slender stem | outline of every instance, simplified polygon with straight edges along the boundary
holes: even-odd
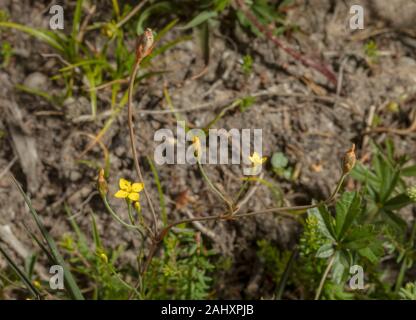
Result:
[[[131,149],[133,156],[134,164],[136,172],[140,182],[145,183],[141,172],[139,160],[137,154],[135,142],[135,135],[133,125],[133,119],[132,108],[134,83],[137,73],[139,69],[142,58],[138,58],[135,63],[130,77],[128,93],[128,122],[130,141]],[[155,234],[157,234],[158,230],[156,213],[151,199],[146,188],[146,186],[144,183],[144,192],[153,217],[154,227],[153,225]]]
[[[211,189],[217,195],[226,203],[229,208],[230,212],[230,215],[233,211],[233,206],[232,202],[223,195],[213,184],[205,172],[202,165],[198,159],[197,161],[198,167],[205,181],[206,181],[208,185]]]
[[[315,296],[315,300],[319,300],[324,284],[328,276],[333,264],[335,260],[335,255],[333,255],[330,260],[321,279],[318,289]]]
[[[132,211],[132,204],[129,200],[127,203],[128,209],[128,213],[129,219],[132,225],[136,225],[134,217]]]
[[[120,218],[113,210],[110,206],[106,197],[102,197],[104,203],[107,210],[115,220],[116,220],[125,227],[137,230],[141,233],[142,236],[144,236],[144,230],[140,227],[136,225],[132,225],[127,223]]]
[[[125,16],[122,20],[117,23],[116,27],[117,29],[119,28],[126,23],[148,2],[149,1],[145,0],[139,4],[134,8],[133,8],[131,12]]]

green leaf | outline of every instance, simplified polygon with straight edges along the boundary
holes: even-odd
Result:
[[[209,25],[208,23],[204,23],[198,30],[198,34],[200,41],[201,52],[202,52],[204,62],[205,66],[208,66],[210,59],[211,55],[210,38],[210,30]]]
[[[411,177],[412,176],[416,176],[416,165],[412,165],[414,166],[410,166],[402,169],[401,172],[402,175],[405,176]]]
[[[408,205],[413,203],[413,202],[406,193],[402,193],[389,200],[384,204],[383,209],[388,211],[401,209],[402,208]]]
[[[65,52],[65,50],[61,43],[59,41],[57,36],[53,33],[47,30],[42,30],[29,27],[17,23],[9,22],[0,22],[0,27],[5,27],[15,29],[26,33],[40,40],[45,42],[52,47],[63,53]]]
[[[271,163],[274,169],[275,168],[285,168],[288,164],[289,161],[288,160],[284,153],[280,152],[275,152],[277,153],[274,153],[271,159]]]
[[[387,210],[383,209],[379,211],[381,212],[381,213],[389,224],[393,227],[398,231],[400,232],[404,232],[406,229],[407,225],[405,221],[391,210]]]
[[[340,284],[342,282],[345,270],[348,265],[347,261],[343,256],[341,252],[336,252],[334,260],[332,275],[332,279],[336,284]]]
[[[357,162],[354,168],[350,174],[353,178],[363,183],[368,183],[374,189],[378,190],[380,186],[381,183],[380,178],[367,168],[359,162]]]
[[[382,244],[377,244],[375,245],[374,245],[358,250],[358,253],[363,257],[367,259],[373,264],[379,263],[378,262],[380,258],[383,253],[383,249],[381,245]]]
[[[355,219],[361,211],[361,199],[360,195],[356,192],[344,192],[341,198],[336,204],[336,220],[335,229],[338,241],[339,241],[348,230]]]
[[[344,248],[355,250],[359,250],[368,246],[374,241],[375,241],[376,233],[375,229],[373,225],[364,225],[362,226],[357,226],[347,235],[342,244]]]
[[[37,260],[37,255],[35,254],[31,254],[25,258],[25,271],[29,279],[32,279],[33,274],[35,265]]]
[[[15,264],[13,260],[4,249],[0,246],[0,252],[5,258],[8,263],[12,269],[18,276],[30,292],[36,299],[40,299],[40,294],[38,290],[33,285],[30,279],[27,274],[23,271]]]
[[[179,27],[178,29],[185,30],[193,28],[218,15],[216,11],[203,11],[196,16],[184,26],[183,27]]]
[[[380,199],[383,204],[387,199],[388,199],[395,189],[400,178],[400,171],[398,170],[390,171],[392,170],[384,170],[384,177],[385,177],[382,182],[380,195]]]
[[[317,250],[316,255],[317,258],[327,258],[333,255],[334,251],[332,243],[327,243],[323,245]]]
[[[96,251],[98,248],[102,248],[102,244],[100,236],[98,230],[96,222],[95,215],[93,214],[91,214],[91,219],[92,225],[93,237]]]
[[[144,32],[145,28],[144,25],[149,17],[154,13],[168,13],[169,11],[173,11],[174,8],[171,3],[167,1],[162,1],[164,2],[158,2],[156,3],[151,5],[143,11],[138,20],[136,28],[136,32],[139,36],[140,35]]]
[[[323,235],[327,238],[333,241],[335,241],[335,239],[333,235],[333,228],[331,225],[331,219],[332,219],[326,209],[323,205],[318,208],[313,208],[308,210],[308,214],[313,216],[317,219],[318,223],[318,229],[321,233]],[[329,224],[329,228],[328,229],[327,223]]]

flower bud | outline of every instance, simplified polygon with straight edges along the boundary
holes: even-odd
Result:
[[[105,253],[101,253],[98,255],[101,260],[106,264],[108,263],[108,258],[106,254]]]
[[[415,186],[409,187],[406,191],[406,193],[410,199],[414,202],[416,202],[416,184]]]
[[[102,197],[104,197],[107,195],[108,191],[108,186],[104,176],[104,169],[100,169],[97,181],[97,187],[99,192]]]
[[[355,144],[353,144],[351,148],[345,154],[343,160],[342,166],[343,170],[343,174],[345,175],[351,172],[351,171],[354,167],[356,162],[355,148]]]
[[[192,144],[194,149],[194,153],[197,159],[201,160],[201,153],[202,151],[200,139],[198,136],[194,136],[192,140],[193,144]]]

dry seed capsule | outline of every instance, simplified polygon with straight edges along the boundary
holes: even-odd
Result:
[[[342,163],[343,169],[343,174],[345,175],[349,173],[354,168],[356,161],[355,148],[355,144],[353,144],[351,148],[345,154],[343,160],[343,165]]]

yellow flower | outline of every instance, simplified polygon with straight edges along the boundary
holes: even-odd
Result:
[[[133,183],[133,184],[129,181],[122,178],[119,181],[119,186],[120,190],[113,196],[117,197],[115,198],[128,199],[135,202],[139,201],[140,197],[139,192],[143,190],[145,184],[141,183]]]
[[[141,211],[141,206],[139,202],[135,202],[134,205],[135,208],[138,213],[142,212]]]
[[[252,156],[249,156],[249,160],[251,161],[253,167],[256,167],[263,164],[267,159],[267,157],[260,157],[260,155],[256,152],[254,152]]]

